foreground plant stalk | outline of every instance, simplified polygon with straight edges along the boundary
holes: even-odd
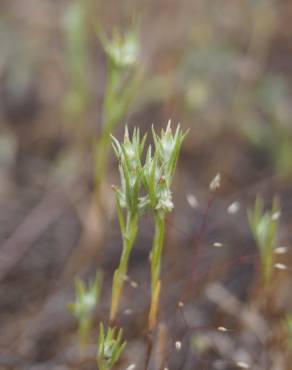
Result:
[[[155,233],[152,248],[150,255],[151,275],[151,300],[148,318],[148,328],[150,332],[156,327],[158,315],[161,287],[160,273],[165,231],[165,220],[166,214],[172,211],[174,206],[172,200],[171,185],[175,171],[178,158],[181,146],[186,134],[182,133],[179,124],[173,136],[170,121],[165,131],[163,129],[159,137],[152,128],[153,139],[155,146],[155,151],[153,156],[151,152],[151,146],[148,150],[144,167],[144,185],[148,193],[152,210],[154,215]]]
[[[129,258],[137,235],[139,213],[144,203],[144,199],[139,196],[142,176],[141,155],[142,154],[146,137],[140,138],[139,130],[135,129],[131,139],[126,127],[123,142],[121,143],[113,137],[113,147],[119,162],[119,168],[121,183],[120,189],[114,187],[116,194],[116,208],[122,236],[123,248],[118,268],[116,269],[113,278],[110,318],[111,323],[115,320],[118,310],[125,280],[127,274]]]
[[[154,216],[155,228],[155,232],[152,250],[150,257],[151,269],[151,301],[148,320],[148,326],[149,330],[153,330],[156,325],[159,305],[161,285],[160,274],[162,253],[163,249],[164,238],[165,228],[165,216],[162,212],[157,212]]]
[[[121,189],[115,188],[116,194],[116,206],[123,242],[123,249],[119,265],[114,274],[113,281],[110,319],[113,323],[117,314],[125,279],[127,274],[129,258],[137,235],[138,220],[141,214],[149,211],[154,215],[155,233],[150,257],[151,271],[151,301],[148,319],[149,331],[156,326],[157,320],[161,287],[160,273],[165,231],[165,215],[173,210],[172,194],[170,189],[182,143],[186,134],[182,132],[179,124],[173,136],[170,121],[165,131],[163,129],[159,137],[152,127],[154,151],[149,144],[143,166],[141,162],[146,136],[141,139],[139,130],[135,128],[131,140],[126,127],[123,143],[112,137],[114,150],[119,161],[119,169],[121,181]],[[124,221],[124,213],[126,213],[126,221]]]
[[[115,319],[119,305],[124,284],[126,275],[127,275],[129,257],[133,247],[133,245],[137,235],[138,221],[138,215],[128,212],[127,219],[124,232],[123,233],[123,249],[119,265],[114,274],[113,281],[112,299],[111,303],[110,320],[112,321]]]

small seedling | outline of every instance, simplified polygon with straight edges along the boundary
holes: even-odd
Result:
[[[270,280],[272,275],[274,262],[274,251],[277,234],[279,223],[279,217],[280,213],[279,200],[275,196],[272,207],[272,210],[264,212],[264,206],[262,197],[257,196],[254,208],[248,211],[248,218],[249,224],[259,250],[260,254],[261,267],[264,284],[267,284]]]
[[[93,311],[97,304],[100,296],[102,283],[102,276],[101,272],[97,272],[96,276],[94,281],[90,281],[87,288],[85,284],[78,276],[75,280],[75,293],[76,295],[75,302],[69,304],[69,309],[74,316],[77,320],[79,325],[79,336],[81,349],[85,349],[87,345],[88,341],[88,337],[91,325]]]
[[[111,370],[116,363],[119,359],[126,346],[126,341],[124,341],[122,337],[123,333],[122,329],[113,328],[109,327],[106,333],[103,325],[101,322],[100,327],[98,342],[97,358],[97,362],[99,370]]]
[[[119,161],[119,169],[121,181],[121,189],[115,188],[116,192],[116,205],[123,242],[123,249],[119,265],[114,274],[113,280],[112,295],[110,318],[111,322],[115,319],[119,305],[120,299],[128,269],[128,262],[130,255],[137,233],[139,213],[145,208],[145,199],[139,196],[142,178],[141,154],[142,154],[146,138],[145,135],[141,140],[139,130],[135,128],[131,141],[128,131],[126,127],[123,143],[119,143],[117,139],[112,138],[114,150]],[[126,211],[126,217],[123,213],[124,208]]]

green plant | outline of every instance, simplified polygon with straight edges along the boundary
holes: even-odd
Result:
[[[113,328],[109,327],[106,333],[103,325],[101,322],[98,340],[97,363],[100,370],[111,370],[115,364],[119,359],[126,346],[126,341],[124,341],[122,337],[123,333],[122,329]]]
[[[174,174],[179,153],[185,135],[178,126],[174,136],[169,121],[166,131],[162,130],[160,138],[152,128],[155,149],[153,155],[151,144],[148,148],[144,165],[142,167],[141,158],[145,144],[146,136],[141,139],[139,129],[134,129],[131,141],[126,127],[123,143],[119,143],[117,139],[112,138],[114,150],[119,161],[119,169],[121,180],[121,189],[116,188],[116,204],[119,222],[123,240],[123,249],[119,265],[114,274],[112,292],[110,320],[115,320],[127,271],[129,258],[137,233],[139,215],[148,210],[154,211],[155,231],[153,245],[150,257],[151,263],[151,305],[149,317],[149,327],[155,327],[160,293],[160,268],[164,237],[165,215],[173,209],[172,197],[170,188]],[[126,221],[123,213],[122,209],[126,209]]]
[[[272,210],[264,212],[264,206],[263,199],[258,195],[253,209],[248,210],[248,219],[250,227],[256,242],[258,248],[260,253],[261,269],[264,284],[266,284],[270,281],[272,274],[274,262],[274,250],[277,234],[279,223],[280,208],[279,204],[279,200],[276,196],[273,201]]]
[[[75,280],[75,302],[69,304],[69,309],[74,316],[77,320],[79,325],[79,336],[81,348],[83,349],[86,347],[88,340],[88,335],[90,330],[92,318],[92,313],[98,302],[100,296],[102,284],[102,275],[100,271],[98,271],[94,280],[89,282],[88,286],[87,288],[85,284],[78,276]]]
[[[127,113],[137,94],[138,89],[141,85],[144,71],[142,65],[139,61],[139,35],[137,23],[133,23],[127,31],[123,33],[117,29],[113,30],[111,38],[107,36],[99,21],[94,18],[91,13],[92,4],[88,1],[74,0],[68,7],[65,13],[63,23],[65,47],[67,84],[67,91],[63,103],[63,109],[65,116],[69,122],[77,123],[73,130],[79,140],[82,135],[88,137],[89,128],[83,128],[84,116],[89,108],[92,100],[90,83],[88,73],[90,66],[90,35],[93,25],[106,57],[106,67],[105,90],[102,103],[99,135],[93,135],[92,145],[95,166],[94,170],[95,176],[96,194],[100,185],[105,176],[110,146],[110,133]]]
[[[141,84],[143,72],[141,63],[138,62],[139,46],[138,28],[134,23],[131,28],[123,34],[115,29],[111,39],[108,38],[100,25],[97,26],[97,34],[106,55],[106,60],[107,68],[105,93],[102,106],[101,132],[99,138],[94,140],[95,156],[95,167],[96,165],[95,175],[96,187],[98,188],[105,174],[109,152],[110,140],[110,134],[115,127],[127,113]]]
[[[115,271],[113,279],[112,296],[110,316],[111,321],[115,319],[117,312],[128,266],[128,262],[130,255],[137,233],[139,212],[145,207],[145,198],[139,196],[142,178],[142,172],[141,157],[146,139],[145,135],[141,140],[139,130],[135,129],[133,133],[132,140],[129,137],[128,130],[126,127],[124,137],[124,141],[120,144],[116,138],[112,137],[114,150],[119,161],[119,169],[121,181],[121,189],[115,188],[116,192],[116,205],[123,242],[123,249],[118,268]],[[122,208],[126,208],[126,218],[123,214]]]
[[[148,149],[145,164],[143,170],[143,183],[149,198],[150,207],[154,214],[155,233],[152,248],[150,255],[151,273],[151,301],[148,324],[150,330],[154,328],[156,324],[158,311],[160,292],[161,288],[160,273],[165,230],[165,217],[168,212],[172,211],[173,207],[172,195],[170,189],[174,174],[181,146],[186,134],[182,133],[179,124],[174,135],[172,133],[171,126],[169,120],[166,130],[162,130],[160,138],[156,133],[152,127],[152,131],[155,149],[153,156],[152,154],[151,145]]]

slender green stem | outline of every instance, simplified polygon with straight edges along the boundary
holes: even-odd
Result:
[[[151,267],[151,301],[149,314],[148,323],[149,330],[152,330],[156,324],[159,304],[161,283],[160,282],[161,259],[162,255],[164,239],[165,227],[165,214],[161,212],[155,212],[154,218],[155,226],[155,232],[153,244],[151,253],[150,257]]]
[[[102,111],[101,134],[100,138],[94,140],[95,152],[95,162],[96,166],[95,171],[95,191],[98,192],[100,185],[105,177],[106,173],[110,144],[110,133],[128,111],[131,103],[132,102],[140,82],[141,76],[137,71],[133,71],[133,74],[130,80],[125,80],[124,72],[115,66],[111,60],[108,60],[107,65],[107,79],[105,93],[102,106]]]
[[[163,247],[165,227],[165,215],[157,212],[154,217],[155,225],[155,234],[152,248],[151,257],[151,281],[152,295],[156,287],[157,283],[160,279],[161,258]]]
[[[94,140],[95,150],[95,162],[96,166],[95,171],[95,189],[97,193],[101,183],[105,177],[110,147],[110,133],[128,110],[132,95],[129,95],[129,97],[125,94],[121,96],[117,96],[117,89],[120,83],[123,73],[114,66],[111,61],[108,61],[108,77],[105,94],[103,101],[102,110],[101,136],[99,140]]]
[[[86,318],[82,319],[79,325],[79,336],[81,352],[84,353],[88,345],[88,338],[91,322],[91,317],[89,316]]]
[[[131,251],[133,247],[134,242],[136,238],[138,225],[138,217],[137,213],[128,212],[127,219],[123,236],[123,249],[118,268],[115,271],[113,281],[111,306],[110,319],[112,321],[115,319],[119,305],[124,283],[128,268],[128,263]]]
[[[104,363],[104,361],[99,359],[97,359],[98,367],[100,370],[107,370],[108,369]]]

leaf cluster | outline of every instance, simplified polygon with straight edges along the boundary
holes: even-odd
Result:
[[[170,188],[174,174],[181,146],[184,139],[187,133],[183,133],[178,124],[175,134],[172,133],[170,120],[166,129],[161,131],[161,137],[157,134],[152,126],[152,132],[154,144],[154,152],[151,145],[148,147],[144,164],[141,159],[145,147],[146,135],[141,139],[139,129],[134,129],[132,139],[129,138],[128,130],[126,127],[123,143],[120,143],[116,138],[112,137],[114,150],[119,161],[119,168],[121,181],[121,185],[120,189],[115,188],[118,202],[118,209],[125,208],[133,212],[144,212],[150,208],[155,211],[170,212],[173,207],[172,196]]]
[[[127,342],[122,339],[123,334],[123,330],[121,329],[113,328],[109,327],[106,332],[104,326],[101,322],[100,327],[98,342],[97,361],[100,370],[110,370],[118,360],[124,350]]]

